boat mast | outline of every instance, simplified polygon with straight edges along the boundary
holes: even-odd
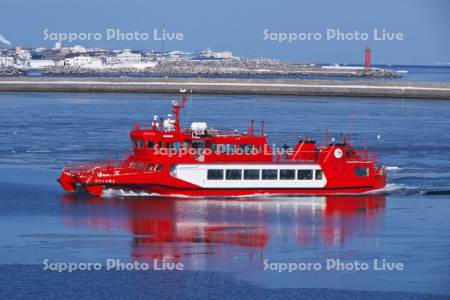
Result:
[[[175,127],[175,131],[178,132],[180,131],[180,122],[179,117],[180,111],[185,105],[187,101],[188,97],[187,93],[186,95],[185,93],[182,98],[182,100],[181,104],[178,103],[174,101],[172,105],[172,112],[174,113],[175,117],[175,124],[174,122]]]

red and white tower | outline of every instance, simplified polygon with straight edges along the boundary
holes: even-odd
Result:
[[[365,62],[364,67],[367,69],[371,68],[371,49],[367,46],[365,50]]]

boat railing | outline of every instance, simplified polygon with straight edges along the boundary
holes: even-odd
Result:
[[[301,162],[302,161],[307,161],[311,162],[312,161],[316,162],[319,156],[320,149],[316,150],[301,150],[294,154],[294,158],[291,157],[294,152],[292,149],[285,149],[277,147],[273,149],[272,153],[274,162],[280,162],[284,161],[288,162],[297,161]],[[357,160],[370,161],[377,162],[377,151],[370,151],[367,149],[353,149],[345,154],[349,160]],[[311,155],[312,153],[314,158],[310,159],[305,159],[304,156],[307,155]],[[300,157],[300,159],[295,159],[296,156]]]
[[[377,152],[375,151],[370,151],[367,149],[360,149],[356,150],[356,149],[354,150],[357,155],[353,155],[353,156],[349,158],[354,159],[361,159],[365,161],[370,161],[377,162]]]

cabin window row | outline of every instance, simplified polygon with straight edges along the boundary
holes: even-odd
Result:
[[[146,147],[148,149],[154,149],[155,145],[159,148],[174,149],[178,151],[182,148],[187,149],[191,146],[190,148],[203,150],[209,148],[213,153],[224,154],[234,154],[238,153],[245,154],[256,154],[261,152],[261,146],[257,146],[250,144],[242,144],[238,145],[232,144],[210,144],[208,148],[203,141],[193,141],[190,143],[186,141],[181,143],[179,142],[164,142],[160,141],[156,142],[151,140],[132,140],[133,147],[142,149]]]
[[[261,169],[225,169],[227,170],[220,169],[207,169],[207,180],[223,180],[224,178],[227,180],[294,180],[323,180],[323,175],[322,170],[313,170],[309,169],[305,170],[285,169]]]

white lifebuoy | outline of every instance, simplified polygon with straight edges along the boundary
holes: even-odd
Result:
[[[343,154],[342,150],[338,148],[339,149],[335,149],[334,154],[334,155],[337,159],[341,158]]]

